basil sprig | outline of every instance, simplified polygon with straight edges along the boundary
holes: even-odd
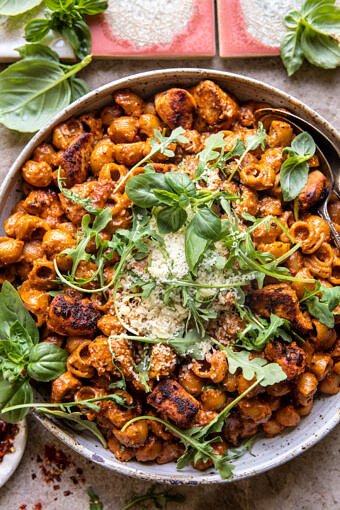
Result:
[[[315,142],[309,133],[303,132],[296,136],[293,140],[290,147],[288,147],[283,150],[283,154],[288,154],[288,158],[283,163],[280,170],[280,182],[284,201],[290,201],[295,199],[307,183],[309,168],[307,163],[312,157],[315,154],[316,148]]]
[[[91,34],[88,26],[85,17],[89,15],[95,15],[101,13],[107,9],[109,3],[105,0],[45,0],[45,5],[50,10],[47,14],[48,18],[34,19],[29,21],[25,27],[25,37],[28,42],[39,42],[47,35],[50,30],[58,32],[69,42],[76,56],[80,59],[84,58],[91,52]]]
[[[11,129],[22,132],[35,132],[43,126],[57,113],[78,98],[88,92],[88,87],[84,81],[73,76],[89,64],[91,60],[90,55],[76,65],[65,65],[60,63],[58,55],[48,47],[40,44],[31,44],[21,47],[17,50],[23,59],[13,64],[0,73],[0,123]]]
[[[301,66],[305,58],[313,65],[327,69],[333,69],[340,65],[340,46],[339,42],[340,30],[340,9],[336,4],[336,0],[306,0],[299,10],[295,10],[288,13],[284,19],[285,26],[289,29],[281,42],[281,57],[289,76],[293,75]]]
[[[66,370],[67,353],[62,349],[52,344],[46,343],[39,343],[39,332],[33,319],[24,306],[17,292],[9,282],[4,281],[0,294],[0,410],[9,407],[32,403],[33,395],[29,378],[39,381],[46,382],[53,380]],[[13,423],[21,420],[28,411],[25,407],[1,414],[1,419]]]

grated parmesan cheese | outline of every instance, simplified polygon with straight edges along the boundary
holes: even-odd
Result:
[[[185,234],[181,232],[164,235],[165,253],[163,253],[159,248],[154,247],[151,252],[150,263],[148,267],[148,272],[152,277],[161,282],[173,277],[181,279],[188,274],[189,270],[185,254]]]

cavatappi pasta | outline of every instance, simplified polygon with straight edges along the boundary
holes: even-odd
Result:
[[[102,110],[63,122],[54,129],[50,142],[41,144],[22,168],[24,196],[5,223],[5,234],[0,239],[0,279],[12,282],[40,328],[41,340],[63,347],[68,353],[66,371],[51,383],[51,398],[53,402],[81,401],[114,393],[121,399],[98,401],[100,411],[80,407],[88,420],[95,421],[107,439],[109,448],[119,461],[154,461],[161,464],[179,459],[185,448],[175,433],[151,417],[164,419],[183,430],[209,425],[233,398],[243,393],[256,379],[248,380],[240,368],[231,371],[227,353],[219,346],[242,350],[279,365],[284,374],[283,381],[267,386],[256,385],[232,410],[212,448],[217,455],[262,431],[268,438],[298,424],[311,411],[316,394],[336,395],[340,386],[340,343],[336,330],[339,307],[333,307],[335,326],[331,326],[306,303],[320,281],[322,288],[332,288],[340,283],[340,253],[332,242],[329,226],[314,210],[327,191],[327,181],[320,168],[317,154],[309,159],[309,179],[294,202],[283,202],[279,173],[295,134],[290,123],[273,120],[265,129],[261,144],[249,149],[249,137],[260,136],[254,111],[263,105],[253,102],[241,104],[212,81],[204,80],[191,89],[171,88],[145,101],[129,89],[115,92],[111,103]],[[237,273],[246,274],[246,262],[237,257],[227,264],[233,246],[224,242],[223,231],[218,239],[208,241],[194,270],[189,269],[186,227],[201,205],[190,206],[191,195],[177,196],[173,190],[162,195],[167,208],[182,200],[188,216],[175,232],[159,232],[159,204],[149,206],[149,219],[143,228],[155,232],[143,239],[142,244],[131,249],[118,285],[111,286],[121,262],[122,246],[111,241],[118,233],[131,231],[135,208],[127,185],[135,176],[188,175],[200,197],[211,197],[210,213],[223,221],[237,218],[239,237],[248,232],[255,254],[249,256],[258,266],[241,286],[222,285]],[[168,341],[196,328],[206,341],[200,357],[181,352]],[[290,336],[289,341],[278,332],[264,341],[259,349],[254,348],[259,333],[244,309],[265,328],[273,316],[283,319]],[[155,145],[155,129],[163,138],[179,127],[183,128],[182,136],[147,158]],[[108,223],[86,238],[95,214],[108,208]],[[212,133],[220,136],[214,157],[205,161],[203,156]],[[263,275],[261,286],[259,274],[264,265],[275,260],[286,272]],[[340,232],[340,214],[338,198],[332,196],[328,211]],[[203,470],[213,465],[210,459],[194,461],[194,467]],[[85,238],[84,248],[76,265],[74,251]],[[244,149],[223,159],[222,155],[234,150],[237,142]],[[253,327],[256,334],[251,342],[245,330]],[[230,212],[220,204],[224,195],[230,206]],[[148,416],[125,427],[129,421],[140,416]],[[201,163],[204,171],[197,177],[197,168]],[[154,343],[138,341],[139,337],[151,339]],[[221,287],[209,289],[209,284]]]

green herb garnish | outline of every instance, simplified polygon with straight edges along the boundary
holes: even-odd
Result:
[[[284,21],[288,31],[281,42],[281,57],[289,76],[293,75],[301,66],[305,58],[312,64],[318,67],[329,69],[333,69],[340,65],[340,46],[339,42],[340,30],[340,10],[335,0],[306,0],[299,10],[292,11],[285,16]]]
[[[0,15],[7,16],[16,16],[32,9],[36,7],[41,4],[43,0],[0,0]]]
[[[168,502],[176,502],[181,503],[185,501],[185,496],[181,494],[168,491],[155,490],[159,487],[156,483],[149,488],[145,494],[139,495],[134,496],[128,500],[126,504],[120,510],[129,510],[135,507],[139,507],[145,509],[144,502],[148,501],[154,505],[157,509],[165,510]]]
[[[45,0],[45,5],[50,10],[46,12],[47,18],[35,19],[28,22],[25,27],[25,37],[28,42],[35,43],[40,41],[52,30],[60,33],[63,37],[71,46],[76,56],[80,59],[84,58],[91,52],[91,34],[88,26],[86,22],[86,16],[96,15],[105,11],[109,3],[105,0]]]
[[[330,328],[334,328],[335,322],[333,312],[336,307],[340,304],[340,286],[332,287],[326,287],[317,282],[317,285],[313,291],[306,291],[304,297],[300,302],[305,304],[309,313],[323,324]]]
[[[92,487],[89,487],[87,493],[88,491],[89,501],[89,510],[103,510],[104,507],[102,502],[100,500],[98,495],[96,495]]]
[[[42,127],[57,113],[79,97],[88,92],[88,88],[85,82],[73,76],[91,62],[91,56],[85,57],[82,61],[74,65],[66,65],[61,63],[57,54],[46,46],[39,44],[30,44],[17,49],[23,59],[13,64],[0,73],[0,123],[11,129],[22,132],[34,132]]]
[[[280,182],[284,201],[290,201],[295,199],[307,183],[309,169],[308,162],[313,156],[315,154],[316,148],[315,142],[309,133],[303,132],[296,136],[291,143],[291,146],[283,149],[283,155],[288,154],[288,158],[283,163],[280,170]]]

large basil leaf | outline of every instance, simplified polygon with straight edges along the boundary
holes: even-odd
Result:
[[[183,173],[165,173],[165,182],[173,191],[179,195],[183,193],[184,194],[192,197],[196,195],[196,189],[194,184],[187,174]]]
[[[292,156],[285,161],[282,166],[280,172],[280,182],[284,201],[290,201],[295,199],[307,183],[309,169],[308,164],[304,161],[298,156]]]
[[[333,69],[340,65],[340,47],[339,42],[333,39],[328,36],[317,32],[306,26],[301,37],[301,46],[306,58],[311,64],[327,69]]]
[[[66,365],[67,353],[62,349],[52,344],[46,342],[42,342],[34,346],[30,354],[27,370],[28,376],[37,381],[46,382],[53,380],[66,371]]]
[[[164,234],[177,232],[181,228],[185,222],[187,218],[187,214],[185,210],[180,207],[176,206],[162,208],[157,215],[157,225],[160,233]]]
[[[199,210],[194,217],[191,223],[192,228],[194,229],[197,235],[206,239],[216,241],[220,236],[222,227],[221,220],[208,208],[206,207]]]
[[[164,174],[156,173],[147,173],[145,174],[140,174],[129,179],[126,186],[126,192],[128,196],[133,202],[136,205],[142,208],[150,208],[160,203],[153,191],[164,189],[171,192],[172,191],[166,184]]]
[[[287,70],[289,76],[293,75],[301,66],[304,59],[304,55],[301,46],[301,31],[299,28],[295,31],[291,31],[287,32],[281,41],[280,50],[281,48],[281,56],[283,63]]]
[[[0,0],[0,15],[9,16],[15,16],[22,13],[32,9],[37,6],[41,4],[43,0]]]
[[[63,66],[57,61],[41,56],[41,45],[32,45],[29,57],[11,65],[0,74],[0,122],[8,128],[23,132],[35,132],[44,125],[58,112],[70,103],[74,95],[74,84],[70,85],[69,79],[91,61],[91,57],[87,57],[81,62],[73,66]],[[35,50],[33,46],[38,48],[34,57]]]
[[[39,332],[34,320],[25,307],[18,293],[12,285],[8,281],[4,281],[0,294],[0,336],[9,339],[11,335],[11,326],[15,323],[19,322],[26,331],[34,344],[39,341]]]
[[[0,377],[0,409],[7,407],[31,403],[33,400],[33,392],[28,380],[24,379],[19,380],[14,383],[6,380]],[[9,423],[16,423],[22,420],[28,412],[30,408],[23,408],[4,413],[0,413],[0,418]]]

